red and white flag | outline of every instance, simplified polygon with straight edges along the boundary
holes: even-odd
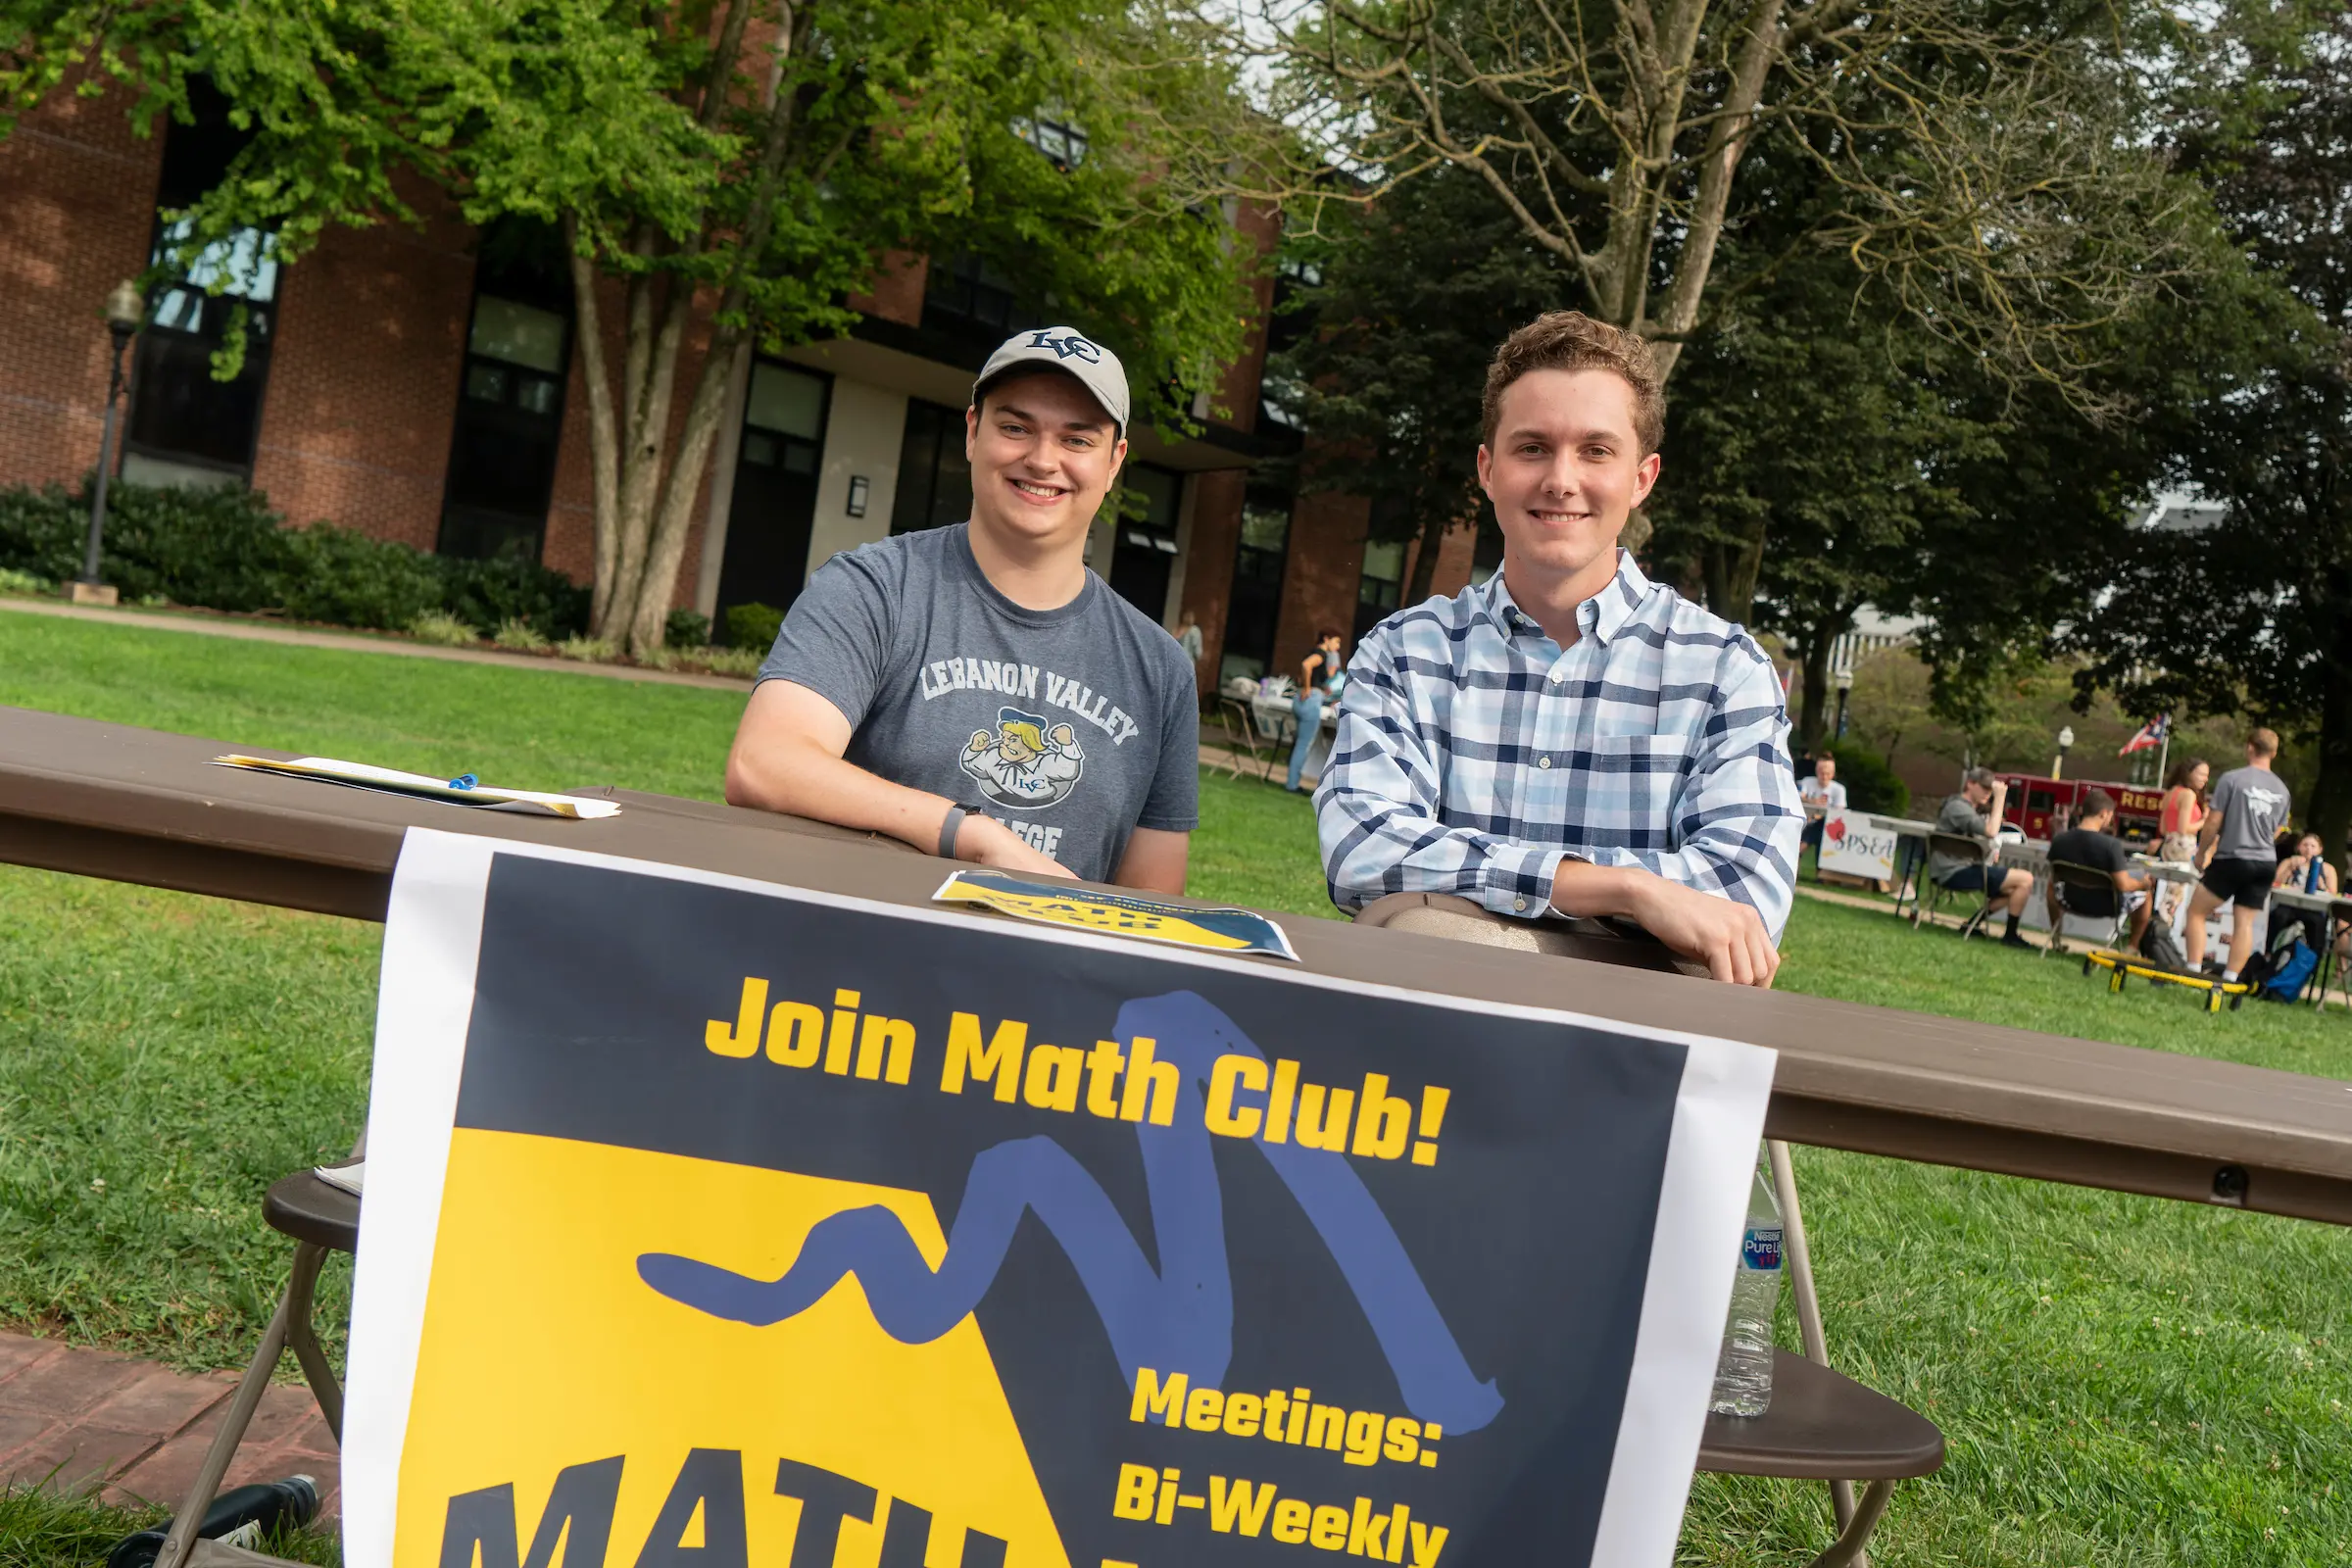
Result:
[[[2119,751],[2118,756],[2128,756],[2134,753],[2158,747],[2167,736],[2169,715],[2161,714],[2142,726]]]

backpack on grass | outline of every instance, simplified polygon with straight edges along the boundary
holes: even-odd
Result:
[[[2256,995],[2266,1000],[2287,1002],[2296,1001],[2319,963],[2319,955],[2298,936],[2283,952],[2275,949],[2270,956],[2272,962],[2269,974],[2258,985]]]
[[[2185,955],[2177,937],[2163,921],[2152,918],[2143,933],[2139,946],[2140,955],[2155,966],[2168,971],[2185,973],[2187,969]]]

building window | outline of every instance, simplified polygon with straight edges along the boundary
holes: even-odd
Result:
[[[1154,621],[1164,621],[1172,568],[1178,553],[1177,533],[1182,475],[1142,462],[1127,465],[1120,478],[1121,489],[1142,503],[1139,514],[1132,499],[1115,520],[1116,536],[1109,578],[1109,586]]]
[[[924,304],[925,325],[967,330],[979,327],[998,337],[1052,323],[1023,304],[1015,280],[990,263],[970,254],[934,260],[928,271]]]
[[[1359,582],[1359,590],[1352,642],[1357,641],[1399,607],[1406,543],[1399,541],[1366,543]]]
[[[1220,683],[1238,675],[1260,679],[1266,672],[1271,659],[1287,561],[1292,496],[1274,488],[1253,485],[1247,491],[1233,575],[1231,597],[1219,673]]]
[[[438,544],[439,553],[471,559],[513,554],[534,562],[540,558],[560,445],[571,332],[568,269],[553,230],[542,225],[503,222],[484,231],[476,265],[475,293],[463,367]]]
[[[249,480],[271,355],[278,269],[270,235],[246,228],[209,246],[152,293],[148,320],[137,341],[122,472],[126,479],[149,483],[241,484]],[[188,83],[193,123],[172,123],[167,134],[150,263],[159,269],[190,237],[190,223],[162,215],[191,206],[217,185],[251,135],[230,125],[226,101],[201,77]],[[214,358],[241,319],[246,345],[238,374],[224,383],[213,377]]]
[[[969,464],[965,454],[964,411],[910,398],[904,434],[891,529],[895,535],[965,521],[970,512],[972,495]]]
[[[1014,133],[1037,148],[1059,169],[1066,172],[1083,162],[1088,152],[1088,138],[1082,130],[1054,119],[1022,117],[1010,122]]]

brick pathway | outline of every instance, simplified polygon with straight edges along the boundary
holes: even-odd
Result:
[[[111,1502],[177,1506],[225,1409],[237,1379],[231,1372],[186,1375],[155,1363],[43,1339],[0,1333],[0,1480],[12,1484],[43,1483],[70,1492],[97,1493]],[[322,1514],[332,1514],[340,1504],[336,1446],[307,1387],[277,1385],[269,1390],[226,1477],[226,1487],[307,1473],[318,1483]]]

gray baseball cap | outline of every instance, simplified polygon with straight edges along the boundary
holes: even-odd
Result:
[[[1078,379],[1123,432],[1129,421],[1129,388],[1122,364],[1113,352],[1068,326],[1051,326],[1017,333],[1003,344],[989,357],[974,384],[972,405],[976,408],[982,391],[1010,371],[1032,367],[1059,370]]]

